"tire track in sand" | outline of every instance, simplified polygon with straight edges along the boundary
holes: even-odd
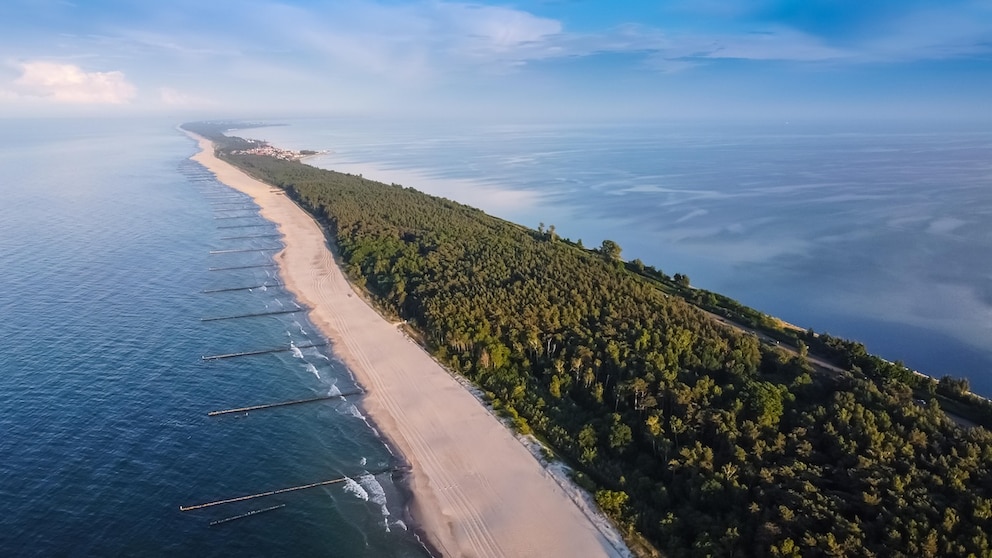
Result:
[[[497,557],[506,555],[463,490],[461,479],[446,473],[453,468],[443,466],[442,459],[432,449],[432,445],[415,429],[400,426],[396,429],[413,450],[402,453],[419,455],[426,483],[435,487],[443,508],[457,509],[454,516],[468,519],[451,525],[456,538],[459,530],[468,541],[473,555],[483,557]],[[412,424],[403,407],[396,402],[387,386],[386,377],[390,377],[395,389],[397,382],[402,382],[404,391],[413,390],[422,399],[427,399],[432,394],[424,392],[419,383],[413,382],[390,362],[374,363],[363,344],[357,342],[352,330],[352,320],[343,319],[340,311],[329,315],[313,316],[314,320],[323,319],[331,323],[344,343],[345,360],[354,360],[350,364],[368,371],[364,376],[371,390],[399,425]],[[308,245],[290,246],[283,255],[283,263],[290,266],[298,248],[301,261],[312,257],[306,280],[310,283],[308,291],[318,298],[310,308],[330,308],[340,298],[332,295],[343,290],[352,291],[351,286],[341,272],[330,250],[324,247],[313,254],[312,246]],[[431,423],[440,424],[443,419],[431,411]],[[409,343],[408,339],[400,334],[399,343]],[[435,426],[431,431],[444,431]],[[448,438],[446,445],[455,442]],[[493,494],[494,500],[503,500]],[[360,299],[354,302],[365,305]],[[398,332],[393,331],[390,335],[395,336]],[[473,473],[474,478],[483,478]]]

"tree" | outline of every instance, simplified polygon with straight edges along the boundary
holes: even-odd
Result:
[[[941,377],[938,383],[937,391],[944,394],[959,397],[966,394],[970,391],[969,381],[965,378],[955,378],[946,374],[945,376]]]
[[[609,438],[609,443],[611,448],[623,451],[629,445],[632,440],[632,433],[631,429],[627,424],[623,423],[619,414],[614,413],[612,417],[613,423],[611,427]]]
[[[623,513],[626,507],[629,497],[624,491],[600,490],[595,493],[595,499],[600,508],[609,516],[613,518],[619,519],[623,517]]]
[[[620,261],[622,249],[616,242],[607,239],[603,241],[599,252],[609,261]]]
[[[590,464],[596,457],[597,453],[596,448],[597,442],[597,438],[595,430],[590,424],[586,424],[580,432],[578,437],[579,445],[581,449],[581,455],[580,459],[583,463]]]

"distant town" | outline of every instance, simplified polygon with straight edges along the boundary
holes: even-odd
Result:
[[[266,156],[289,161],[299,161],[305,157],[323,153],[318,151],[308,150],[295,151],[278,148],[270,145],[266,142],[258,140],[246,140],[253,147],[232,151],[233,154],[245,154]]]

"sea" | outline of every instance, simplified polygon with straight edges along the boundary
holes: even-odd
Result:
[[[607,238],[620,244],[624,259],[638,259],[667,273],[687,275],[694,286],[716,291],[799,326],[862,342],[873,353],[935,377],[950,375],[968,378],[974,392],[992,397],[992,126],[986,121],[965,124],[928,121],[658,122],[577,124],[499,123],[310,118],[278,120],[281,125],[237,132],[288,148],[323,151],[308,163],[410,187],[482,208],[492,214],[535,228],[554,225],[557,234],[596,248]]]
[[[0,128],[0,461],[0,556],[322,556],[413,557],[430,556],[409,519],[402,458],[395,456],[361,408],[361,395],[346,395],[301,405],[210,416],[211,411],[356,392],[360,387],[289,294],[279,284],[272,257],[281,244],[273,225],[261,218],[251,200],[219,183],[203,167],[187,159],[197,151],[194,142],[175,128],[178,122],[158,120],[6,120]],[[187,511],[180,508],[337,479],[341,482]],[[287,349],[259,355],[206,360],[202,357],[270,349]]]
[[[271,259],[281,240],[249,199],[220,184],[190,158],[197,146],[168,119],[5,119],[0,134],[0,556],[429,556],[407,513],[409,499],[403,466],[361,408],[356,381],[281,285]],[[267,120],[281,125],[236,132],[287,148],[324,150],[309,163],[408,186],[470,204],[531,227],[554,225],[558,234],[594,248],[607,238],[620,244],[625,259],[636,259],[799,325],[862,341],[871,351],[933,375],[967,375],[975,392],[992,396],[992,132],[983,127],[849,123],[657,123],[574,125],[456,123],[314,118]],[[330,400],[208,417],[208,412],[325,396]],[[184,511],[186,507],[335,480],[340,482]],[[214,360],[205,357],[270,349],[276,352]]]

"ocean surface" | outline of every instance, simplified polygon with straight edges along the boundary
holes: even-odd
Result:
[[[864,342],[871,352],[937,377],[947,374],[968,377],[975,392],[992,396],[992,130],[985,126],[849,122],[740,124],[686,123],[647,123],[623,126],[479,125],[337,119],[279,120],[286,125],[237,132],[288,148],[330,151],[308,161],[312,164],[411,187],[479,207],[490,213],[533,227],[555,224],[557,233],[595,248],[606,238],[621,244],[624,259],[637,258],[670,274],[686,273],[694,285],[726,294],[762,311],[807,328]]]
[[[248,199],[217,183],[202,167],[187,160],[196,146],[169,121],[9,120],[0,129],[0,408],[0,556],[427,556],[405,517],[407,499],[400,474],[387,471],[401,464],[363,416],[359,396],[212,418],[209,411],[355,391],[356,383],[329,347],[298,348],[325,342],[301,312],[213,321],[204,318],[293,310],[299,306],[278,284],[270,251],[247,252],[280,247],[279,238]],[[186,512],[179,507],[348,476],[348,480],[332,485]],[[264,355],[205,361],[202,356],[290,346],[298,349]],[[273,510],[214,526],[210,522],[282,505]],[[203,291],[261,285],[273,286],[213,293]]]

